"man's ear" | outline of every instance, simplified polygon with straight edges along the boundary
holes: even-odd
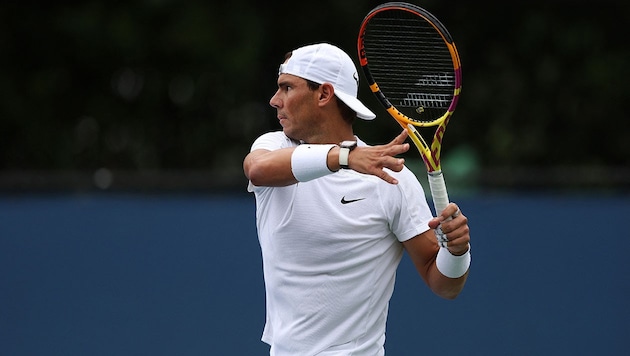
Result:
[[[334,87],[329,83],[324,83],[320,85],[319,91],[319,95],[318,100],[319,98],[320,103],[324,104],[331,100],[334,96]]]

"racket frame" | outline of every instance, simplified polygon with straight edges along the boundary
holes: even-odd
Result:
[[[367,80],[370,89],[389,114],[408,132],[410,138],[418,150],[425,164],[428,175],[428,180],[436,212],[438,215],[445,209],[449,202],[448,195],[441,167],[441,148],[444,133],[457,104],[461,90],[462,75],[460,58],[452,37],[446,28],[436,17],[426,10],[416,5],[402,2],[389,2],[377,6],[368,13],[362,22],[359,33],[358,42],[358,49],[359,61]],[[381,12],[390,10],[407,11],[422,18],[433,27],[443,40],[450,54],[453,65],[455,79],[453,96],[450,105],[443,115],[431,121],[420,121],[409,117],[395,107],[380,89],[369,69],[368,60],[365,49],[364,39],[367,26],[372,18]],[[432,127],[437,125],[430,146],[415,127]]]

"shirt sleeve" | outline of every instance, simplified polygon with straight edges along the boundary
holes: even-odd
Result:
[[[297,146],[298,143],[290,139],[281,131],[275,131],[266,133],[257,138],[253,143],[251,147],[250,152],[258,149],[263,149],[267,150],[272,151],[283,148]]]
[[[250,148],[250,152],[255,150],[262,149],[272,151],[284,148],[297,146],[299,143],[289,138],[281,131],[275,131],[273,132],[269,132],[262,135],[255,140]],[[248,184],[247,191],[251,193],[255,191],[258,187],[254,186],[250,181]]]
[[[395,185],[386,185],[386,191],[383,199],[385,202],[384,207],[388,216],[392,232],[396,235],[397,239],[402,242],[410,239],[428,230],[429,228],[428,223],[433,217],[432,213],[427,202],[424,191],[416,176],[411,171],[405,167],[401,172],[389,172],[399,180],[399,184]]]

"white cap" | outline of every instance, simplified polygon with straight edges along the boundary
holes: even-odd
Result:
[[[325,43],[320,43],[299,48],[293,51],[291,56],[285,63],[280,65],[279,74],[291,74],[316,83],[321,84],[327,82],[333,85],[335,94],[338,98],[355,111],[358,117],[365,120],[372,120],[377,116],[357,99],[358,88],[359,84],[359,77],[355,66],[351,58],[342,50],[335,46]]]

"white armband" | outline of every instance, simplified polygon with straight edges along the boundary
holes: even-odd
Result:
[[[436,266],[439,271],[445,276],[451,278],[458,278],[464,275],[468,270],[471,262],[470,247],[467,252],[460,256],[456,256],[450,253],[447,248],[441,247],[438,252],[436,259]]]
[[[294,177],[300,182],[306,182],[333,173],[328,167],[327,162],[329,151],[337,145],[331,144],[315,145],[307,144],[303,144],[296,147],[291,157],[291,167]]]

